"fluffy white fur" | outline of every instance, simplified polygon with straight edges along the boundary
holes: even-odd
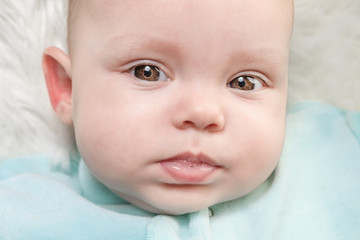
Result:
[[[56,164],[60,164],[65,167],[68,165],[68,157],[75,148],[72,131],[57,120],[51,108],[48,98],[41,68],[41,57],[43,49],[50,45],[57,45],[65,50],[66,18],[66,0],[28,0],[24,1],[0,0],[0,146],[0,160],[30,154],[43,154],[47,156]],[[295,0],[296,12],[294,33],[291,51],[291,56],[289,90],[289,104],[302,100],[321,100],[347,109],[360,110],[360,1],[356,0]]]
[[[42,154],[47,156],[55,163],[63,163],[66,167],[69,153],[73,152],[74,146],[71,130],[57,119],[51,108],[42,72],[41,64],[42,52],[45,47],[54,44],[63,48],[66,31],[66,19],[65,15],[66,2],[57,0],[28,0],[24,1],[0,0],[0,7],[0,122],[0,160],[20,156],[32,154]]]

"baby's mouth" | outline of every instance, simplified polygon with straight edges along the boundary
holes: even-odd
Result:
[[[185,152],[187,153],[182,153],[173,157],[160,161],[160,163],[163,168],[173,179],[182,184],[193,184],[200,183],[203,181],[220,166],[216,165],[214,161],[206,155],[201,153],[196,155],[190,152]]]

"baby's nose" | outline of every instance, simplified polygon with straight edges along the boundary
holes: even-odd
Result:
[[[176,127],[180,129],[185,129],[192,128],[203,131],[215,132],[220,131],[224,128],[225,122],[225,117],[219,102],[215,99],[207,99],[196,97],[190,97],[190,99],[188,98],[177,106],[177,111],[174,111],[173,122]]]

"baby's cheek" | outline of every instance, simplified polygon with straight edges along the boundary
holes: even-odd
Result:
[[[256,167],[260,170],[258,171],[262,173],[259,176],[263,178],[259,180],[265,180],[271,173],[275,168],[281,156],[282,151],[284,142],[284,130],[283,130],[281,125],[279,125],[277,129],[273,129],[269,132],[267,137],[264,137],[264,141],[263,146],[260,152],[259,160]]]
[[[244,173],[244,177],[246,178],[250,185],[256,185],[260,184],[265,181],[275,168],[280,158],[283,146],[284,140],[284,128],[283,124],[279,121],[274,121],[270,128],[268,125],[258,129],[258,131],[252,133],[258,137],[254,137],[252,144],[252,148],[249,152],[249,157],[247,163],[248,169]]]

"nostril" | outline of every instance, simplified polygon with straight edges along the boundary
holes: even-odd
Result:
[[[206,129],[211,130],[209,131],[215,130],[219,128],[219,125],[214,123],[212,124],[211,124],[207,126],[206,125]]]
[[[191,128],[203,131],[207,131],[214,132],[221,131],[224,127],[225,122],[224,115],[220,110],[213,107],[206,107],[202,106],[202,107],[191,106],[187,108],[179,110],[176,113],[172,118],[172,121],[175,127],[179,129],[187,129]]]
[[[194,122],[187,120],[183,122],[183,126],[186,127],[195,127],[196,126]]]
[[[215,130],[219,129],[219,125],[216,123],[211,123],[209,124],[205,122],[199,123],[201,122],[195,122],[188,120],[185,121],[184,120],[181,127],[184,129],[187,128],[193,128],[205,130],[212,131],[217,131]]]

